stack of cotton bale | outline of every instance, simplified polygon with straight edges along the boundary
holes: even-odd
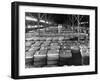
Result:
[[[59,44],[57,43],[51,43],[50,46],[50,50],[53,50],[51,49],[55,50],[59,50],[60,48]]]
[[[35,43],[31,45],[30,49],[26,52],[26,61],[30,60],[29,61],[32,65],[33,61],[32,63],[34,56],[35,52],[39,50],[40,49],[39,44],[40,43],[36,43],[35,41]],[[30,57],[30,58],[29,59],[29,57]],[[28,62],[27,61],[27,63],[28,63]]]
[[[34,50],[30,51],[25,52],[25,63],[26,67],[31,67],[33,63],[33,59],[35,52]]]
[[[66,44],[62,44],[60,48],[60,56],[59,65],[72,65],[72,55],[70,46]]]
[[[49,51],[48,49],[47,58],[47,66],[57,66],[58,65],[59,55],[59,50],[55,49],[50,49]]]
[[[36,67],[41,67],[46,66],[46,61],[47,57],[46,59],[47,55],[46,57],[47,51],[48,50],[43,49],[45,50],[41,49],[43,50],[36,51],[35,55],[34,53],[33,66]]]
[[[90,51],[89,47],[84,45],[80,45],[80,49],[82,57],[82,64],[85,65],[89,65],[89,52],[90,54],[89,50]]]
[[[53,43],[58,43],[59,42],[59,38],[57,37],[53,37],[52,42]]]
[[[29,41],[25,41],[25,51],[28,51],[31,46],[32,43]]]
[[[50,46],[48,45],[52,42],[50,41],[46,41],[42,43],[41,46],[41,47],[45,47]]]
[[[36,43],[35,41],[35,44],[31,45],[31,49],[30,47],[29,51],[35,50],[36,51],[40,49],[40,45],[39,47],[40,43]]]
[[[81,52],[79,46],[75,45],[72,45],[71,48],[72,57],[72,61],[73,65],[82,65],[82,57]]]
[[[36,50],[32,50],[32,46],[35,42],[32,37],[30,38],[26,38],[25,41],[25,63],[26,67],[31,67],[32,65],[32,61],[35,51]]]
[[[28,51],[30,49],[31,45],[35,43],[35,41],[33,40],[26,40],[25,43],[25,51]]]

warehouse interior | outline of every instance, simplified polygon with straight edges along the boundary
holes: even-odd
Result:
[[[89,40],[89,15],[71,14],[64,14],[46,13],[40,13],[26,12],[25,15],[25,68],[46,67],[71,66],[80,66],[89,65],[89,60],[90,60],[89,56],[90,52]]]

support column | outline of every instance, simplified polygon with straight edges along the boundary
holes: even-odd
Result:
[[[72,17],[72,30],[74,34],[74,26],[73,28],[74,24],[73,19],[73,14]]]
[[[39,29],[40,22],[40,13],[38,13],[38,23],[37,23]],[[40,29],[37,30],[39,30],[39,36],[40,34]]]
[[[45,14],[45,32],[46,30],[46,25],[47,27],[46,23],[47,19],[47,14]]]
[[[80,32],[80,22],[79,18],[80,16],[78,14],[78,43],[80,39],[79,40]]]

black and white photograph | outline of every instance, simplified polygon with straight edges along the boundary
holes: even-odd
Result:
[[[12,58],[12,70],[11,75],[12,73],[12,78],[16,79],[33,78],[49,77],[62,76],[82,75],[91,74],[97,74],[97,7],[91,6],[71,5],[51,4],[45,3],[41,3],[21,2],[13,2],[12,5]]]
[[[75,66],[82,66],[89,65],[90,53],[89,48],[90,50],[90,39],[89,34],[90,29],[89,22],[89,15],[83,15],[75,14],[77,15],[71,14],[56,14],[42,13],[38,13],[26,12],[25,15],[25,67],[28,68],[45,67],[51,67],[70,66],[70,67],[74,65]]]

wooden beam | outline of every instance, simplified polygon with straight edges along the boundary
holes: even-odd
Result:
[[[82,20],[84,16],[81,16],[79,20],[81,21]]]
[[[44,13],[41,17],[40,15],[40,19],[44,19],[42,18],[46,16],[45,15]]]

